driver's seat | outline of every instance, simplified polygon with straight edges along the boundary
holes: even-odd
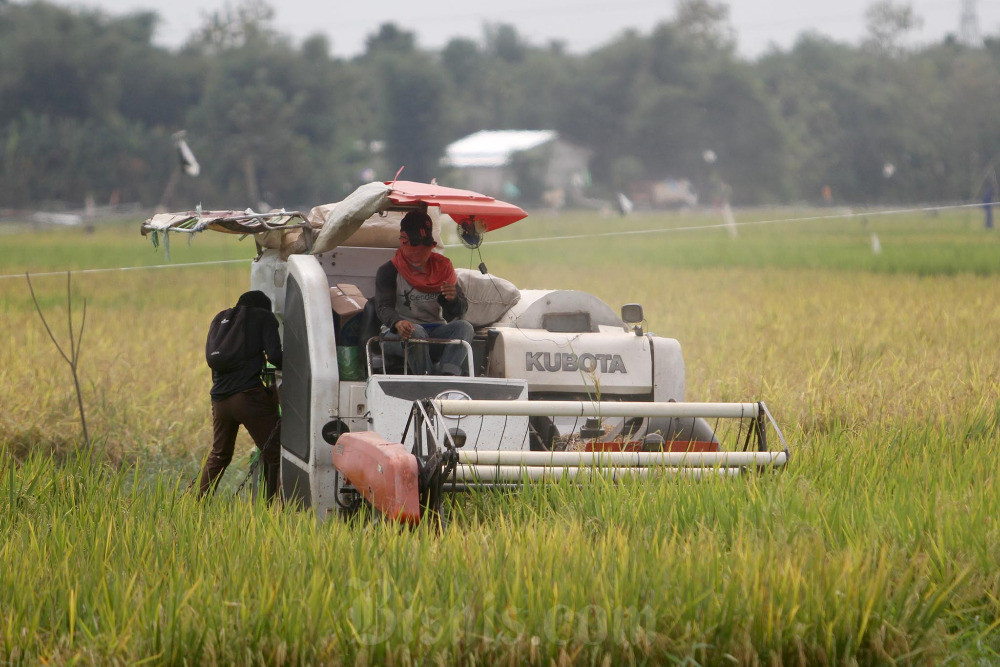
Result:
[[[368,343],[371,338],[380,336],[381,330],[381,322],[377,314],[374,299],[370,299],[366,303],[362,312],[358,335],[359,351],[362,359],[368,362],[368,356],[371,352],[370,366],[372,374],[381,374],[386,373],[386,361],[377,345],[369,349]]]

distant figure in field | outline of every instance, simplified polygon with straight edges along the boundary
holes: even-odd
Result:
[[[984,183],[982,190],[982,200],[985,218],[985,229],[993,229],[993,209],[995,193],[995,185],[993,179],[987,178]]]
[[[201,474],[198,494],[200,498],[214,488],[232,459],[239,426],[244,426],[260,450],[263,464],[266,497],[270,502],[277,492],[280,449],[278,444],[279,412],[276,390],[264,387],[261,375],[266,360],[280,370],[282,361],[282,352],[277,320],[271,309],[271,301],[262,291],[253,290],[240,296],[236,305],[217,314],[210,328],[206,346],[206,359],[212,370],[213,385],[211,391],[214,438],[212,448]]]

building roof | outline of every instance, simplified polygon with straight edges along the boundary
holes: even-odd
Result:
[[[532,149],[556,139],[558,135],[554,130],[482,130],[458,140],[447,146],[442,165],[459,168],[470,167],[500,167],[508,164],[513,153]]]

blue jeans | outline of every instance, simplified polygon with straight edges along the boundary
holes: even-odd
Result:
[[[468,363],[465,347],[457,344],[445,345],[418,344],[407,345],[406,355],[410,373],[421,375],[426,374],[463,375],[463,363]],[[429,338],[462,340],[471,344],[474,330],[471,324],[464,320],[458,319],[449,323],[425,327],[415,323],[411,339],[425,339]],[[404,357],[403,342],[390,342],[385,345],[386,354],[398,357]],[[400,335],[392,331],[382,334],[383,341],[401,341]],[[432,356],[438,356],[438,363],[433,365]]]

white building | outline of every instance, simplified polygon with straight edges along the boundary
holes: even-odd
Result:
[[[577,195],[582,187],[589,182],[588,163],[592,152],[559,139],[558,132],[550,130],[482,130],[452,143],[446,149],[441,165],[456,171],[453,185],[466,188],[493,196],[516,199],[527,198],[563,199]]]

